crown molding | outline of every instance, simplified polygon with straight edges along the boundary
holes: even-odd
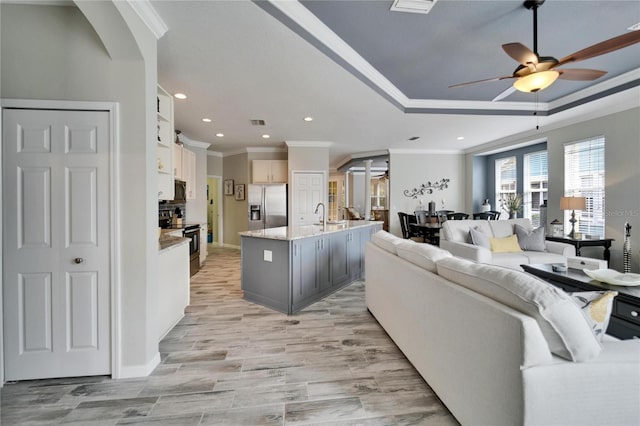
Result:
[[[328,148],[332,146],[334,142],[322,141],[285,141],[285,144],[289,147],[299,147]]]
[[[334,32],[298,1],[283,1],[269,0],[271,4],[282,13],[306,31],[313,37],[329,49],[340,58],[348,63],[372,83],[383,91],[398,103],[404,104],[409,100],[402,92]]]
[[[239,149],[223,153],[223,158],[243,154],[247,154],[247,152],[246,148],[243,148]]]
[[[212,143],[208,143],[199,141],[192,140],[186,136],[182,133],[181,133],[178,138],[180,142],[188,146],[199,148],[208,149],[208,148],[211,144]]]
[[[223,153],[216,151],[211,151],[207,150],[207,156],[218,157],[222,158],[224,155]]]
[[[460,154],[464,153],[464,150],[456,150],[424,149],[397,148],[390,148],[389,151],[390,154]]]
[[[410,99],[310,11],[297,0],[284,1],[280,0],[268,0],[268,2],[257,1],[256,4],[311,43],[348,71],[378,92],[405,113],[496,115],[527,115],[535,113],[540,116],[549,116],[627,89],[631,87],[640,86],[640,78],[632,75],[639,73],[638,69],[548,103],[541,102],[467,101],[424,99]]]
[[[283,147],[247,147],[245,152],[252,153],[278,153],[287,152],[287,149]]]
[[[149,0],[125,0],[137,14],[151,31],[157,39],[160,39],[169,29],[160,16],[151,4]]]

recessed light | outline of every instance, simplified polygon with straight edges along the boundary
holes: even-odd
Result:
[[[209,118],[202,118],[202,121],[207,123],[211,123],[213,121]]]
[[[262,138],[267,139],[271,138],[270,137],[270,135],[268,134],[264,134],[263,133]]]
[[[180,99],[187,99],[187,96],[185,94],[181,93],[175,93],[174,96],[175,98]]]
[[[305,116],[303,120],[307,122],[309,122],[313,121],[313,117],[307,116],[306,118]]]
[[[219,137],[224,137],[224,134],[222,133],[217,133],[216,136]]]
[[[466,139],[462,136],[458,136],[457,139],[458,140],[460,141]]]

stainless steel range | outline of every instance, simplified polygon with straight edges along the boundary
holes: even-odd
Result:
[[[186,224],[188,225],[184,225],[183,236],[191,240],[189,245],[190,263],[190,275],[192,276],[199,271],[200,267],[200,225],[190,225]]]

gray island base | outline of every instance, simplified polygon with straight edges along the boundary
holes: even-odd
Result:
[[[353,282],[362,278],[364,270],[364,244],[370,240],[372,234],[382,229],[383,222],[373,221],[347,221],[337,224],[328,224],[325,229],[320,225],[313,225],[294,227],[282,227],[241,233],[241,256],[242,288],[245,299],[287,314],[293,314]]]

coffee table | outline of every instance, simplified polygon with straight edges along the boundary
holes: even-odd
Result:
[[[612,316],[606,333],[621,339],[640,339],[640,286],[632,287],[610,285],[590,278],[582,270],[569,268],[566,272],[554,272],[551,264],[526,264],[520,265],[525,271],[569,292],[613,290],[619,293],[614,302]]]

